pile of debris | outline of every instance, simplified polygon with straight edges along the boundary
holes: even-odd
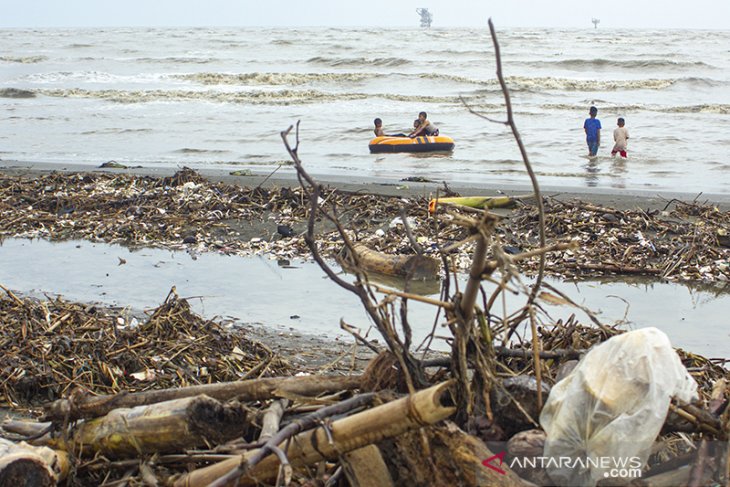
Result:
[[[167,179],[108,173],[68,174],[55,173],[31,178],[3,176],[0,180],[0,236],[100,241],[135,246],[153,246],[197,252],[214,251],[240,255],[263,254],[278,260],[310,255],[303,238],[309,202],[307,194],[300,188],[244,188],[231,184],[210,182],[188,168]],[[581,252],[570,249],[551,254],[545,271],[560,277],[593,277],[607,275],[645,275],[659,278],[724,282],[730,280],[730,213],[707,203],[670,201],[664,210],[617,210],[579,201],[560,201],[546,198],[546,234],[551,240],[578,242]],[[402,197],[355,193],[326,188],[321,196],[323,203],[337,208],[338,219],[353,240],[374,250],[390,254],[414,253],[406,228],[407,224],[425,253],[436,255],[440,249],[450,248],[454,268],[464,271],[469,267],[473,235],[428,211],[430,199],[423,197]],[[505,213],[494,237],[507,254],[528,251],[537,247],[537,209],[526,199],[519,199],[516,211]],[[336,256],[343,248],[343,240],[335,227],[324,220],[317,228],[317,244],[324,255]],[[520,271],[535,273],[536,258],[519,262]],[[449,207],[454,214],[467,214],[470,208]]]
[[[66,302],[58,298],[44,301],[19,297],[7,289],[0,302],[4,341],[0,372],[6,406],[17,412],[38,411],[39,421],[8,419],[3,423],[4,439],[0,439],[0,479],[17,478],[32,479],[33,485],[282,485],[421,485],[513,486],[528,485],[507,465],[509,460],[526,454],[541,455],[545,439],[536,420],[553,384],[592,346],[622,333],[614,328],[599,329],[581,325],[572,317],[540,332],[546,351],[541,352],[542,383],[536,383],[534,351],[529,348],[497,348],[491,414],[475,414],[467,423],[458,425],[455,382],[449,379],[450,357],[423,360],[428,386],[409,395],[396,357],[383,350],[365,370],[346,375],[309,375],[288,367],[285,361],[221,323],[202,319],[173,291],[145,322],[129,323],[121,310]],[[727,394],[718,388],[729,371],[699,357],[680,352],[682,361],[698,383],[702,399],[693,406],[674,407],[644,474],[655,475],[696,463],[700,455],[687,446],[709,436],[727,441],[728,411],[722,420],[705,409]],[[719,466],[712,463],[718,454],[705,452],[703,475],[718,478]],[[508,453],[500,473],[485,465],[501,449]],[[536,482],[546,479],[544,470],[538,468],[518,473]]]
[[[205,320],[192,311],[188,302],[179,298],[173,288],[163,304],[146,317],[131,315],[127,310],[68,302],[60,297],[48,300],[21,299],[8,289],[0,304],[0,332],[2,336],[0,367],[2,373],[0,407],[13,407],[38,405],[40,401],[53,401],[78,389],[103,394],[140,391],[291,374],[294,367],[259,341],[249,339],[245,333],[225,323]]]

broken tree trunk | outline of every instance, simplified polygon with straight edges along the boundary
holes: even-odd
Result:
[[[164,402],[128,409],[114,409],[105,416],[80,423],[77,430],[72,433],[74,451],[80,453],[102,453],[107,456],[116,458],[156,453],[172,453],[199,446],[204,446],[206,442],[221,443],[242,435],[245,427],[246,412],[239,406],[229,406],[204,395]]]
[[[362,244],[354,245],[354,248],[360,265],[366,272],[373,272],[389,276],[398,276],[416,280],[433,280],[438,279],[440,266],[439,261],[434,258],[420,255],[395,255],[387,254],[370,249]]]
[[[44,420],[64,421],[103,416],[113,409],[131,407],[196,396],[203,394],[221,401],[237,398],[242,402],[270,399],[279,395],[289,393],[301,396],[314,396],[322,393],[342,391],[359,387],[361,376],[334,377],[330,376],[301,376],[299,377],[282,377],[218,383],[135,393],[120,393],[115,395],[95,396],[78,394],[71,399],[60,399],[44,406],[45,412]]]
[[[69,467],[69,459],[65,453],[55,451],[49,448],[32,446],[24,442],[16,443],[0,438],[0,487],[35,487],[54,486],[68,475]]]
[[[455,410],[451,398],[453,382],[445,382],[400,399],[333,422],[329,426],[329,433],[322,427],[298,434],[289,441],[282,442],[278,447],[284,451],[292,467],[308,465],[324,460],[335,460],[342,454],[422,426],[436,423],[450,416]],[[208,467],[193,471],[175,480],[174,487],[202,487],[210,484],[245,462],[257,452],[253,451]],[[269,455],[240,478],[237,485],[250,486],[276,478],[280,463],[277,455]]]
[[[106,416],[85,421],[79,422],[71,432],[68,439],[46,435],[33,441],[34,444],[41,444],[62,450],[73,451],[80,456],[88,456],[98,453],[117,458],[141,455],[152,453],[172,453],[198,446],[204,446],[206,442],[221,443],[242,435],[244,431],[246,415],[242,407],[225,405],[215,399],[202,395],[195,397],[181,399],[132,408],[121,408],[110,411]],[[3,429],[16,431],[21,428],[12,428],[6,424]]]

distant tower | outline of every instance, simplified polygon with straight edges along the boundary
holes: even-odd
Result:
[[[432,14],[428,10],[427,8],[417,8],[416,11],[420,16],[420,26],[423,28],[430,28],[433,18]]]
[[[592,18],[591,22],[594,24],[594,28],[597,28],[599,23],[600,23],[600,19],[596,18]]]

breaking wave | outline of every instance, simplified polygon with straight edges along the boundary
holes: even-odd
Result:
[[[406,59],[396,57],[376,58],[332,58],[317,56],[307,60],[307,63],[325,65],[333,67],[346,66],[374,66],[391,67],[408,65],[412,63],[412,62]]]
[[[300,85],[315,82],[333,82],[337,83],[346,82],[357,82],[375,76],[370,74],[348,73],[249,73],[237,74],[215,73],[193,73],[189,74],[174,75],[173,78],[197,82],[206,85]]]
[[[14,88],[0,88],[0,98],[32,98],[36,96],[34,92],[32,91]]]
[[[81,132],[81,135],[102,135],[136,133],[149,133],[153,132],[153,129],[147,128],[142,128],[138,129],[134,128],[104,128],[106,129],[93,130]]]
[[[38,55],[36,56],[0,56],[0,61],[14,63],[29,64],[33,64],[42,62],[47,60],[48,56]]]
[[[725,115],[730,114],[730,104],[704,104],[692,105],[670,106],[635,104],[619,105],[607,105],[603,104],[599,107],[604,111],[611,111],[621,113],[643,111],[647,111],[665,113],[701,113]],[[585,104],[545,104],[540,107],[546,110],[556,110],[583,111],[585,108]]]
[[[160,58],[146,57],[136,59],[135,61],[143,63],[159,63],[182,64],[207,64],[215,62],[220,61],[220,59],[213,58],[193,57],[168,57]]]
[[[684,68],[717,68],[714,66],[701,61],[675,61],[663,59],[646,59],[614,60],[599,58],[594,59],[570,59],[555,61],[529,61],[524,64],[532,66],[541,67],[582,68],[612,68],[639,69]]]
[[[202,101],[224,103],[235,103],[281,105],[317,103],[358,100],[373,98],[381,98],[394,101],[407,102],[434,103],[459,103],[459,97],[386,94],[340,93],[335,94],[312,90],[249,91],[239,92],[164,90],[134,91],[112,90],[58,89],[47,89],[36,92],[47,96],[67,98],[88,98],[101,99],[121,103],[171,102],[188,101]]]
[[[549,90],[572,91],[607,91],[644,89],[659,90],[668,88],[678,83],[708,86],[716,86],[722,83],[708,78],[681,78],[659,79],[613,80],[569,79],[571,78],[514,76],[506,78],[510,88],[517,91],[544,91]],[[231,73],[204,72],[174,75],[172,78],[191,81],[205,85],[239,85],[243,86],[260,85],[282,85],[295,86],[318,82],[340,83],[357,82],[384,76],[372,73],[264,73],[257,72],[237,74]],[[494,79],[484,80],[449,74],[433,73],[408,74],[404,73],[393,73],[386,76],[423,79],[462,84],[470,84],[491,87],[498,87],[498,81]]]
[[[725,82],[704,78],[691,77],[687,78],[647,79],[621,80],[602,80],[547,77],[533,77],[513,76],[507,78],[506,81],[511,90],[520,91],[604,91],[631,90],[663,90],[679,84],[693,86],[703,86],[708,87],[723,86]],[[487,86],[498,86],[498,82],[493,79],[481,81],[477,83]]]
[[[627,80],[588,80],[548,77],[508,77],[507,82],[511,89],[531,91],[550,90],[573,91],[607,91],[641,89],[661,90],[670,87],[676,83],[677,79],[649,79]]]
[[[190,154],[220,154],[231,153],[227,150],[215,149],[206,149],[186,148],[182,148],[173,151],[173,153]]]

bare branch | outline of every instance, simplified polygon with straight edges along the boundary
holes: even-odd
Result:
[[[490,17],[488,22],[493,43],[495,49],[496,69],[496,74],[504,96],[507,115],[507,124],[510,127],[521,154],[522,158],[531,181],[538,208],[540,247],[545,247],[546,243],[545,228],[545,219],[543,202],[538,182],[529,160],[526,149],[522,141],[514,120],[509,90],[504,79],[502,68],[500,48],[493,23]],[[545,268],[545,255],[541,253],[538,273],[532,291],[528,299],[528,305],[532,303],[536,297],[543,280]],[[512,328],[508,334],[508,338],[515,331]]]

